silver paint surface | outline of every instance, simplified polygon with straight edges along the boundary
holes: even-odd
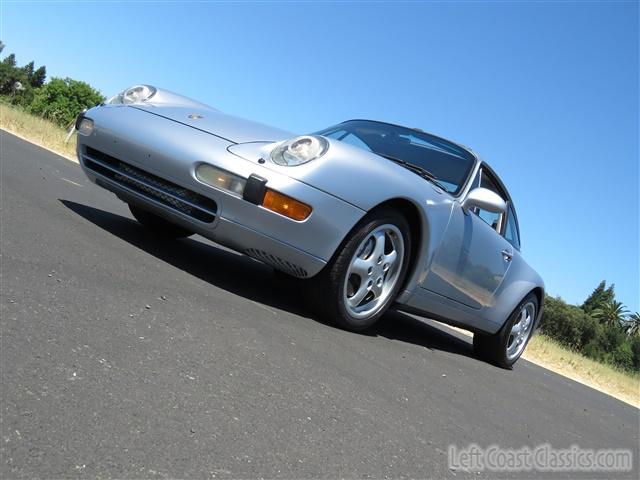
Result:
[[[508,242],[475,214],[465,212],[462,205],[471,188],[468,183],[458,197],[453,197],[406,169],[375,154],[330,138],[328,152],[320,159],[295,167],[279,166],[268,160],[274,146],[296,134],[225,114],[192,100],[160,89],[153,98],[143,104],[102,106],[91,109],[85,115],[93,120],[95,128],[90,136],[79,135],[78,155],[86,174],[94,183],[99,175],[84,166],[83,157],[87,147],[91,147],[214,200],[218,206],[218,218],[210,225],[198,222],[102,179],[102,183],[125,200],[137,203],[212,240],[266,262],[270,256],[300,267],[311,277],[323,268],[352,229],[367,213],[385,202],[400,201],[414,209],[419,222],[411,227],[419,231],[420,243],[413,246],[412,265],[395,306],[477,331],[492,332],[499,330],[520,301],[530,292],[536,290],[544,299],[544,284],[540,277]],[[313,206],[313,212],[304,222],[297,222],[202,183],[195,178],[195,168],[202,163],[208,163],[246,178],[255,174],[267,179],[267,186]],[[502,250],[508,250],[512,260],[505,260]],[[477,158],[474,173],[480,168],[481,160]]]

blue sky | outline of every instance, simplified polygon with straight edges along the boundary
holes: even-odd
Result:
[[[494,166],[510,190],[518,210],[525,258],[544,276],[549,293],[580,304],[601,279],[616,283],[617,296],[633,310],[639,310],[639,287],[638,2],[327,2],[323,3],[141,2],[2,2],[0,39],[7,45],[4,54],[15,52],[20,65],[32,60],[45,65],[49,76],[67,76],[89,82],[108,96],[134,83],[151,83],[191,96],[227,112],[297,132],[313,131],[350,118],[372,118],[421,128],[470,146]]]

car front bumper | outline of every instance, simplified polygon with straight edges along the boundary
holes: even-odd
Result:
[[[235,143],[193,127],[169,120],[156,114],[125,106],[93,108],[84,115],[95,123],[90,135],[78,135],[78,159],[89,180],[113,192],[124,201],[136,204],[188,229],[297,277],[310,277],[319,272],[329,260],[344,237],[365,212],[349,203],[284,174],[264,167],[260,163],[239,157],[227,149]],[[305,221],[296,221],[245,200],[239,195],[204,184],[196,178],[196,168],[204,162],[244,178],[256,175],[267,180],[267,187],[305,203],[314,209]]]

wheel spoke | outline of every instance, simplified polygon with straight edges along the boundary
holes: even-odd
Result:
[[[507,344],[506,353],[507,357],[511,359],[517,358],[521,354],[525,347],[533,326],[533,316],[536,308],[531,303],[527,303],[518,314],[516,320],[512,326]]]
[[[396,251],[394,250],[388,254],[384,256],[384,263],[388,264],[389,269],[393,266],[396,261],[398,256]]]
[[[384,231],[378,231],[374,233],[375,245],[371,257],[375,263],[379,257],[383,257],[385,248],[386,236]]]
[[[360,277],[362,282],[364,282],[368,275],[368,270],[371,265],[371,261],[367,259],[356,258],[353,263],[350,269],[350,274],[355,274]]]
[[[371,290],[367,287],[367,283],[363,281],[359,288],[353,296],[347,298],[349,305],[354,308],[359,306],[362,301]]]
[[[522,321],[526,319],[527,314],[527,310],[525,309],[523,309],[520,313],[518,320],[518,323],[522,323]]]
[[[515,324],[514,324],[512,328],[511,333],[516,337],[520,334],[522,327],[521,323],[519,322]]]
[[[374,298],[378,298],[382,294],[383,286],[385,284],[381,283],[379,286],[375,281],[371,288],[371,290],[374,294]]]

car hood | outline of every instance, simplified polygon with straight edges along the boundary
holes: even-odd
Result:
[[[142,105],[138,104],[130,107],[160,116],[214,135],[234,143],[241,143],[261,141],[270,142],[282,141],[295,136],[295,134],[259,123],[222,113],[212,109],[192,107],[146,104]]]

